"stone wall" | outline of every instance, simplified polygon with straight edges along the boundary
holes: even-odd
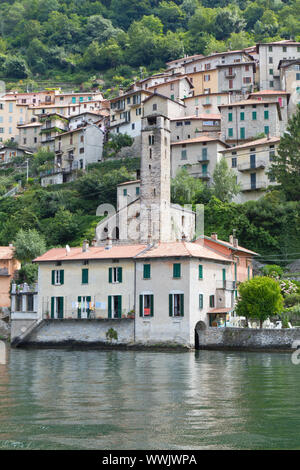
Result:
[[[197,329],[199,345],[198,345],[199,349],[229,349],[252,350],[291,350],[294,341],[300,341],[300,329],[279,329],[281,330],[263,329],[233,328],[204,328],[202,329]]]
[[[65,344],[84,345],[109,344],[110,342],[106,337],[107,331],[111,328],[117,331],[118,339],[112,341],[112,344],[123,345],[134,343],[134,319],[122,319],[106,320],[102,320],[45,320],[42,325],[32,332],[26,339],[26,344],[59,346]]]
[[[8,339],[10,335],[10,329],[9,325],[5,322],[1,320],[0,321],[0,339]]]

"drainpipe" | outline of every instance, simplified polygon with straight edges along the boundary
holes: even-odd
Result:
[[[136,341],[136,320],[137,316],[136,305],[136,270],[136,262],[134,259],[134,313],[135,311],[134,320],[134,344]]]

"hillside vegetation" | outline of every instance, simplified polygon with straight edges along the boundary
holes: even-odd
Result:
[[[294,38],[300,40],[300,0],[259,0],[255,1],[239,0],[232,1],[226,0],[95,0],[20,0],[16,1],[8,0],[0,4],[1,27],[0,32],[0,63],[1,77],[14,82],[14,89],[18,85],[33,89],[38,85],[34,82],[48,79],[48,85],[62,81],[77,83],[87,88],[94,84],[102,84],[109,97],[120,85],[125,86],[130,83],[133,77],[144,77],[148,72],[158,71],[165,66],[165,62],[187,54],[201,53],[208,54],[212,52],[243,48],[255,44],[254,42]]]

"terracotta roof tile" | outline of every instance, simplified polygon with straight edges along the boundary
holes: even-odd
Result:
[[[154,258],[177,257],[193,257],[211,259],[218,261],[231,261],[228,257],[221,255],[206,247],[202,245],[190,242],[170,242],[168,243],[161,243],[136,256],[136,258]]]
[[[0,259],[4,260],[8,259],[12,259],[14,256],[14,249],[13,247],[1,246],[0,247]]]

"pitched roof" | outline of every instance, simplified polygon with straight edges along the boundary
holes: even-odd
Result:
[[[257,99],[246,99],[248,100],[243,100],[236,102],[226,104],[222,104],[218,106],[219,108],[228,107],[238,106],[253,105],[257,105],[274,104],[278,104],[278,102],[273,100],[274,101],[265,101]]]
[[[187,116],[181,117],[171,118],[171,121],[193,120],[221,120],[221,114],[200,114],[197,116],[198,115]]]
[[[81,247],[70,248],[70,252],[68,254],[66,248],[54,248],[48,251],[34,260],[34,262],[68,261],[81,260],[114,259],[114,258],[121,259],[132,258],[142,251],[148,246],[140,244],[133,245],[114,245],[108,249],[104,246],[93,247],[89,247],[88,251],[83,252]]]
[[[159,243],[136,256],[137,259],[142,258],[155,258],[178,257],[186,257],[190,258],[192,257],[210,259],[218,261],[230,262],[231,260],[227,257],[217,253],[210,249],[202,245],[191,242],[180,241],[180,242]]]
[[[261,90],[261,91],[250,93],[250,96],[254,96],[269,95],[288,95],[289,93],[285,91],[279,90]]]
[[[256,256],[258,256],[258,253],[254,252],[243,247],[239,245],[235,247],[230,243],[229,242],[218,239],[216,240],[210,237],[206,236],[204,236],[204,239],[214,242],[217,246],[219,244],[227,247],[233,251],[239,251],[243,252]],[[202,243],[201,240],[203,240],[203,237],[199,237],[195,242],[196,243]]]
[[[0,260],[5,260],[14,258],[14,247],[4,246],[0,246]]]
[[[266,137],[264,138],[255,140],[236,146],[231,147],[227,149],[219,151],[222,153],[225,153],[229,151],[234,151],[238,149],[241,149],[251,147],[268,144],[276,143],[280,141],[280,138],[278,137]]]
[[[204,136],[206,135],[190,139],[179,141],[171,142],[171,146],[177,145],[188,144],[195,144],[205,142],[215,142],[217,141],[224,145],[225,147],[229,145],[227,144],[218,138],[216,137]]]

